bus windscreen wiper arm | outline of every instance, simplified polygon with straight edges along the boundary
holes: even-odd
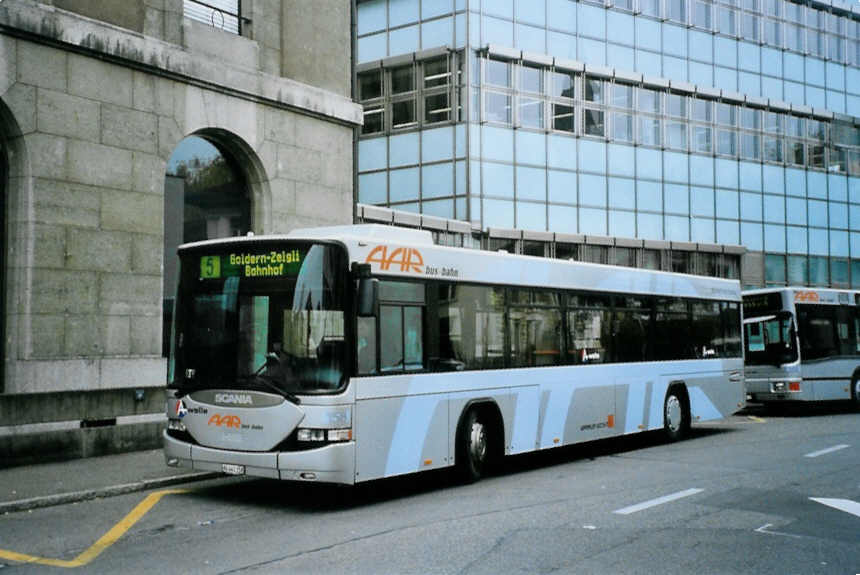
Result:
[[[301,405],[301,400],[294,394],[282,388],[274,382],[274,378],[258,373],[248,375],[237,378],[242,382],[261,382],[268,388],[274,391],[289,401],[297,405]]]

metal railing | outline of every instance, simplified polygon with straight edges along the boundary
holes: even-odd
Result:
[[[241,15],[241,0],[210,0],[206,2],[198,0],[184,0],[184,16],[189,18],[241,36],[243,26],[250,23],[250,19]]]

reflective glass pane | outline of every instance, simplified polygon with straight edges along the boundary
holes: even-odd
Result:
[[[534,128],[543,128],[544,122],[543,100],[523,97],[518,97],[519,105],[519,121],[522,126]]]
[[[520,89],[523,91],[535,93],[543,93],[543,73],[542,69],[525,66],[520,67]]]
[[[604,81],[592,78],[585,78],[584,82],[585,92],[585,100],[590,102],[603,103],[604,99],[603,88],[604,90]]]
[[[553,124],[553,129],[572,133],[575,129],[575,122],[574,107],[571,105],[566,105],[554,103],[552,104]]]
[[[687,109],[688,98],[682,95],[669,93],[668,98],[668,112],[670,116],[682,118],[686,118],[688,114]]]
[[[511,86],[511,67],[509,63],[504,61],[490,59],[485,61],[486,62],[485,69],[486,75],[485,79],[486,83],[498,86],[509,87]]]
[[[575,76],[572,74],[557,72],[552,73],[552,94],[554,97],[575,98]]]
[[[584,112],[584,126],[585,134],[596,136],[604,136],[604,112],[599,110],[585,109]]]

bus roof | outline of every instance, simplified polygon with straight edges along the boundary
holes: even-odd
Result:
[[[741,293],[743,297],[775,293],[787,294],[789,300],[801,303],[844,304],[856,305],[860,296],[860,290],[841,289],[829,288],[820,288],[800,286],[778,286],[774,287],[745,290]]]
[[[429,231],[374,224],[298,229],[286,235],[235,237],[181,245],[180,251],[204,245],[245,244],[264,241],[291,240],[327,240],[342,243],[348,250],[350,262],[369,263],[374,275],[403,279],[418,278],[477,283],[565,289],[578,289],[621,294],[667,295],[717,300],[741,301],[739,281],[727,279],[540,257],[435,245]]]

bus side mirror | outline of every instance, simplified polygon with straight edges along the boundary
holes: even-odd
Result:
[[[375,317],[378,303],[378,288],[379,280],[375,278],[370,278],[364,277],[359,279],[358,292],[357,313],[358,317]]]

